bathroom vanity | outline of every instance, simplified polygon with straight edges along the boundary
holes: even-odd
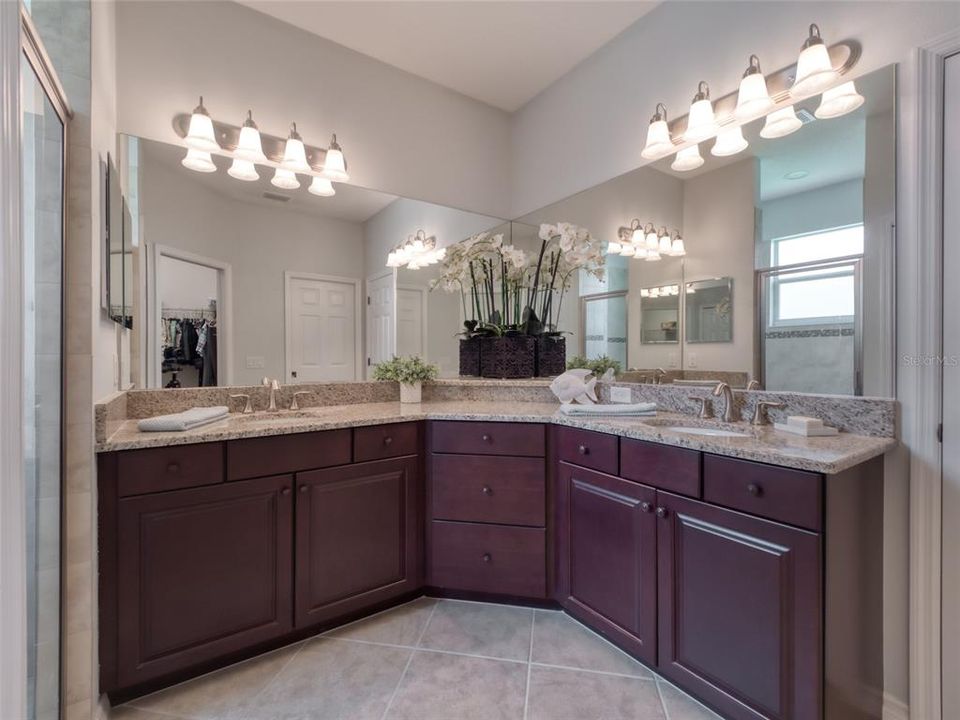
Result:
[[[483,404],[432,402],[406,410],[396,403],[360,404],[304,416],[230,420],[183,434],[119,432],[100,445],[99,496],[101,689],[117,699],[136,696],[346,622],[424,593],[561,608],[729,718],[879,719],[881,677],[876,644],[881,643],[882,455],[893,439],[847,435],[831,439],[777,441],[768,427],[741,441],[675,433],[637,419],[566,418],[540,403]]]

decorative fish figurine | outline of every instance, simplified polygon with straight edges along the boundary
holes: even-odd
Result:
[[[558,376],[551,382],[550,389],[563,405],[575,402],[582,404],[594,404],[598,402],[595,387],[598,379],[590,373],[590,369],[575,369],[569,370]]]

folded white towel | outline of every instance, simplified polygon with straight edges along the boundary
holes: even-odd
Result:
[[[225,406],[215,406],[211,407],[197,407],[179,413],[153,417],[140,420],[138,424],[139,431],[145,432],[185,431],[217,421],[226,417],[229,413],[229,408]]]
[[[606,404],[602,405],[594,404],[569,404],[561,405],[560,413],[571,416],[656,416],[656,403],[646,402],[648,403],[622,404]]]

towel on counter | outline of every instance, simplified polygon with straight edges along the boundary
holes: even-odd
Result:
[[[569,404],[561,405],[560,412],[569,416],[618,416],[622,417],[651,416],[656,416],[656,403],[646,402],[648,403],[594,405],[577,405]]]
[[[179,413],[147,418],[139,421],[138,428],[142,432],[184,431],[199,427],[225,418],[229,412],[229,408],[225,406],[214,406],[212,407],[197,407]]]

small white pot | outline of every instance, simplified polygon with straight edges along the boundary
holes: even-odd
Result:
[[[417,382],[410,384],[404,383],[400,383],[400,403],[420,403],[422,396],[422,382]]]

